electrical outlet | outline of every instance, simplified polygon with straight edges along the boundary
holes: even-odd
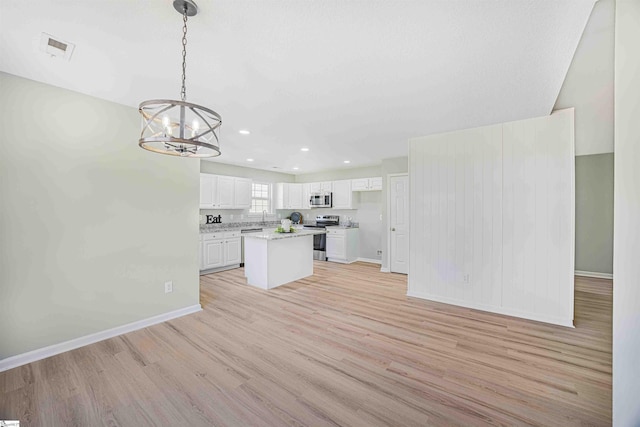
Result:
[[[234,215],[232,214],[230,214],[230,220],[233,220],[234,219]]]
[[[165,289],[165,293],[171,293],[173,290],[173,285],[172,281],[166,281],[164,285]]]
[[[382,250],[377,250],[377,255],[381,255],[382,254]]]
[[[470,284],[471,282],[471,278],[470,274],[466,273],[463,276],[463,282],[466,284]]]

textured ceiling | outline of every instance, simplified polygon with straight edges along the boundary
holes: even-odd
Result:
[[[217,110],[223,117],[222,156],[215,161],[293,173],[305,173],[348,166],[341,161],[348,159],[351,167],[378,164],[381,159],[406,155],[406,140],[411,137],[550,114],[595,0],[505,0],[387,1],[199,0],[200,13],[190,20],[187,70],[188,100]],[[168,0],[62,0],[16,1],[0,0],[0,70],[135,107],[144,99],[179,98],[181,18]],[[49,57],[37,50],[41,31],[77,44],[70,62]],[[238,134],[239,129],[250,129],[249,137]],[[306,154],[299,150],[304,146],[311,148]],[[132,144],[137,143],[137,135],[132,135]]]

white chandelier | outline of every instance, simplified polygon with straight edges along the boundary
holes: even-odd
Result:
[[[197,5],[191,0],[173,0],[173,6],[183,17],[182,58],[182,74],[181,101],[164,99],[143,101],[139,106],[139,111],[142,117],[142,128],[139,143],[139,147],[158,153],[184,157],[212,157],[221,155],[219,145],[218,134],[222,121],[221,116],[213,110],[186,101],[186,69],[187,17],[197,15]]]

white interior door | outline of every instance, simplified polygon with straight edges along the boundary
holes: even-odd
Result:
[[[409,241],[409,182],[407,174],[400,176],[391,176],[389,181],[390,195],[390,271],[399,273],[408,274]]]

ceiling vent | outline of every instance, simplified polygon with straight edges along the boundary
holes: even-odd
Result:
[[[57,57],[62,58],[69,61],[73,52],[75,45],[73,44],[50,35],[46,33],[42,33],[40,41],[40,50],[45,53],[53,57]]]

